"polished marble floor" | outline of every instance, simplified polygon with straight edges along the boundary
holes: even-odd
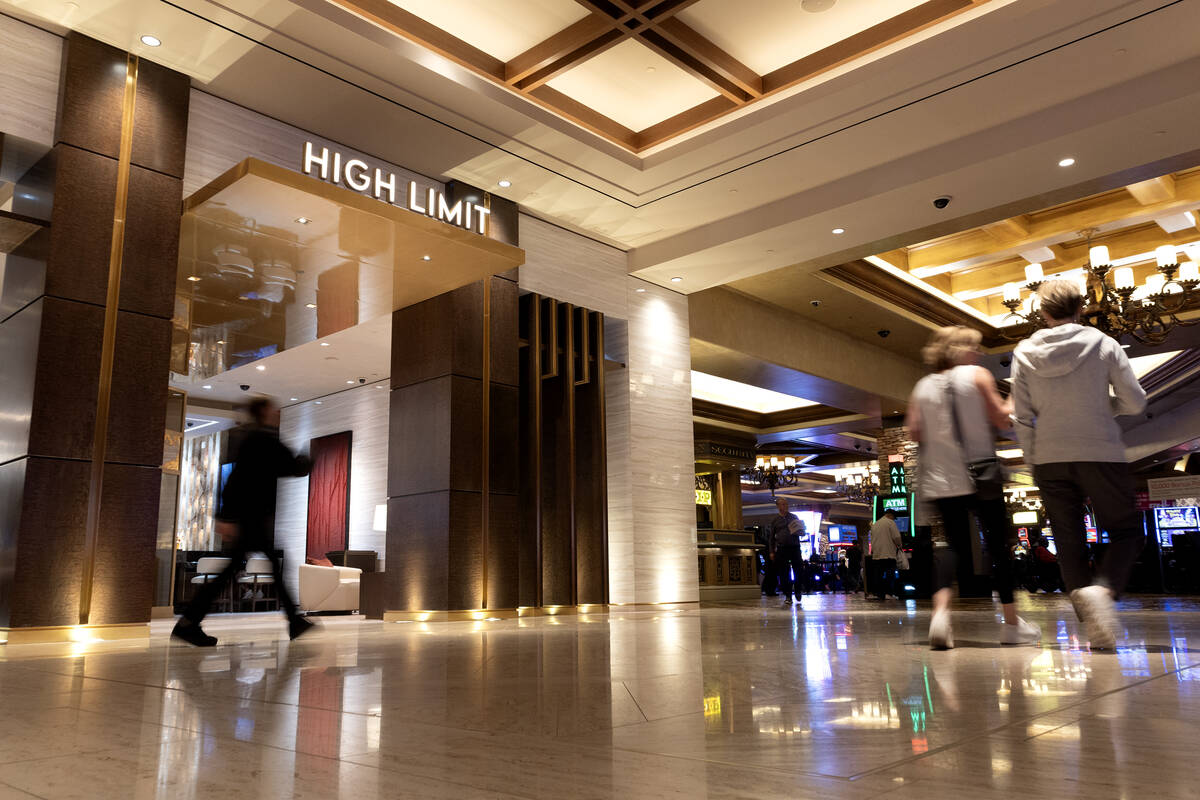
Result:
[[[978,600],[959,605],[955,620],[958,650],[934,653],[925,648],[926,604],[808,596],[800,609],[753,601],[705,607],[616,610],[612,614],[465,623],[395,624],[329,617],[319,632],[289,644],[278,616],[214,618],[208,628],[223,641],[210,651],[169,643],[166,623],[156,623],[151,641],[0,647],[0,800],[7,798],[704,798],[1122,798],[1200,798],[1200,601],[1133,598],[1123,603],[1124,643],[1117,653],[1090,653],[1062,597],[1022,596],[1022,613],[1045,629],[1043,647],[1000,647],[992,607]]]

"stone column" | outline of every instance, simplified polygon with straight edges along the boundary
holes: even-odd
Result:
[[[121,624],[148,622],[153,599],[157,523],[190,81],[185,76],[72,32],[65,40],[55,146],[20,183],[12,210],[48,220],[50,225],[9,256],[0,299],[0,351],[4,352],[0,411],[0,628],[15,628]]]

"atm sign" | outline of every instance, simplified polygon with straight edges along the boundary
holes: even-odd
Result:
[[[908,502],[906,498],[900,497],[902,498],[889,498],[884,500],[884,510],[893,510],[899,512],[907,512],[908,508]]]

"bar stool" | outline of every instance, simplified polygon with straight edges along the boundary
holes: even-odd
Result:
[[[274,602],[278,608],[278,601],[273,591],[268,595],[262,591],[263,587],[272,587],[275,582],[273,565],[269,558],[261,556],[252,556],[247,561],[246,568],[238,579],[238,585],[247,587],[250,593],[251,611],[257,611],[258,602],[264,602],[268,604],[267,609],[271,608],[270,603]]]
[[[225,557],[201,557],[197,563],[197,574],[190,579],[191,584],[203,585],[214,583],[230,564],[232,559]],[[217,606],[224,605],[225,610],[232,610],[232,582],[215,601]]]

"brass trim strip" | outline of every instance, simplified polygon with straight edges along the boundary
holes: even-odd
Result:
[[[87,625],[90,618],[98,542],[108,426],[111,404],[112,377],[115,357],[115,343],[119,306],[125,228],[130,178],[134,120],[138,75],[138,57],[127,53],[126,80],[123,101],[121,134],[105,312],[89,491],[88,510],[85,533],[83,569],[80,591],[79,624]]]
[[[49,626],[10,628],[0,628],[0,644],[10,645],[78,642],[89,642],[99,640],[149,639],[151,632],[150,623],[121,623],[91,626],[85,625]]]
[[[488,605],[488,590],[490,553],[489,549],[490,505],[490,433],[491,321],[492,277],[484,278],[483,305],[482,400],[482,415],[481,458],[482,466],[481,485],[482,521],[481,525],[482,579],[482,607],[486,609]]]
[[[535,579],[535,606],[542,606],[544,593],[543,510],[542,500],[543,486],[543,470],[542,381],[542,296],[534,294],[529,304],[531,315],[529,336],[534,345],[530,350],[529,378],[532,405],[530,430],[532,439],[532,479],[534,484],[533,505],[536,562]]]
[[[602,548],[602,601],[608,604],[610,587],[609,564],[608,490],[607,475],[608,463],[606,411],[607,407],[604,358],[605,354],[604,314],[591,311],[596,327],[593,345],[595,349],[596,367],[595,373],[597,400],[599,411],[597,423],[599,427],[599,448],[603,456],[603,468],[596,477],[602,485],[601,495],[603,499],[600,507]]]
[[[567,412],[567,482],[569,502],[568,520],[570,544],[570,592],[571,604],[578,604],[579,567],[578,558],[577,523],[578,516],[576,407],[575,388],[575,366],[574,307],[568,303],[562,303],[565,340],[563,346],[563,390],[566,394]]]

